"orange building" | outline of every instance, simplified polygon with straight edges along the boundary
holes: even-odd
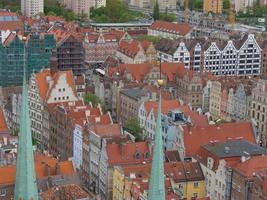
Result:
[[[223,7],[223,1],[221,0],[204,0],[203,3],[203,9],[204,13],[212,12],[213,13],[220,13],[218,14],[222,13]]]

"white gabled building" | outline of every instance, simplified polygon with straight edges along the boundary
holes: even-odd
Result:
[[[221,53],[222,58],[221,65],[221,75],[234,75],[236,74],[237,66],[237,60],[238,62],[237,54],[237,50],[233,43],[233,41],[229,40],[227,44],[223,49]]]
[[[261,52],[262,50],[258,44],[253,34],[248,34],[250,35],[244,36],[243,40],[239,41],[239,43],[235,44],[239,47],[240,45],[240,47],[238,51],[238,64],[237,73],[236,75],[244,76],[254,75],[258,75],[260,74],[261,60]]]
[[[209,44],[208,42],[207,47],[207,48],[204,52],[204,61],[203,65],[204,69],[202,70],[206,71],[210,71],[214,73],[216,75],[220,75],[221,71],[220,66],[221,56],[221,52],[219,48],[216,43],[217,42],[212,42]]]
[[[44,122],[43,117],[44,105],[47,103],[53,103],[73,101],[77,101],[78,99],[73,75],[71,71],[59,71],[52,75],[49,69],[44,69],[38,73],[31,76],[29,83],[28,93],[29,93],[30,116],[31,120],[32,133],[37,142],[37,148],[43,150],[48,150],[49,136],[43,133],[43,124]]]
[[[184,39],[173,40],[167,39],[161,39],[161,40],[156,47],[157,51],[157,55],[158,59],[164,62],[183,62],[187,68],[189,68],[195,71],[200,71],[211,72],[218,76],[247,76],[260,75],[261,59],[261,54],[262,50],[255,38],[253,34],[249,34],[244,36],[241,40],[230,40],[226,42],[212,41],[197,39],[193,39],[189,41]]]

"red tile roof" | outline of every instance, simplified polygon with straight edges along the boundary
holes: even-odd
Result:
[[[176,109],[180,107],[182,105],[176,100],[166,100],[162,99],[161,106],[161,110],[162,114],[166,114],[170,111],[174,109]],[[148,114],[153,108],[155,115],[157,112],[157,105],[158,105],[156,101],[146,101],[144,104],[145,108]]]
[[[149,48],[152,43],[149,41],[145,40],[142,42],[142,46],[145,51]]]
[[[119,137],[121,134],[121,127],[117,124],[97,124],[95,125],[90,127],[90,130],[101,137]]]
[[[58,198],[58,193],[60,190],[60,198],[64,199],[64,200],[83,199],[88,199],[89,196],[80,186],[72,184],[68,184],[66,185],[56,186],[44,192],[40,193],[40,197],[42,197],[42,199],[49,200],[54,200]]]
[[[59,162],[55,159],[41,154],[37,154],[35,157],[35,167],[36,177],[38,178],[42,178],[47,176],[45,166],[46,168],[46,163],[50,168],[50,174],[53,175],[57,175],[56,172],[56,168],[57,162],[59,167],[61,176],[62,175],[67,175],[75,173],[73,166],[72,161],[67,161]],[[4,185],[13,184],[15,183],[16,175],[16,166],[14,165],[10,165],[6,166],[0,167],[0,175],[1,173],[0,180],[0,185]]]
[[[8,133],[9,132],[9,128],[8,127],[5,119],[3,110],[0,108],[0,133]]]
[[[234,166],[234,170],[240,173],[245,177],[248,178],[252,178],[254,173],[254,176],[258,174],[267,170],[267,155],[262,155],[258,156],[254,156],[252,157],[248,160],[244,162],[239,163],[235,168]]]
[[[124,41],[124,40],[119,43],[118,51],[128,56],[129,57],[134,58],[141,49],[142,51],[142,47],[139,42],[135,40],[129,41]]]
[[[148,74],[152,66],[148,63],[143,63],[141,64],[123,64],[119,65],[119,69],[120,73],[121,73],[125,74],[123,73],[127,72],[131,74],[133,79],[138,81],[142,81],[144,77]]]
[[[204,127],[209,126],[208,119],[206,115],[199,114],[198,112],[188,111],[190,112],[184,112],[187,117],[191,117],[190,118],[193,125],[194,126],[200,127]]]
[[[144,142],[136,142],[135,143],[131,143],[111,144],[107,144],[107,150],[108,162],[110,166],[119,165],[140,164],[144,162],[151,161],[151,157],[149,148],[148,143]],[[144,157],[147,152],[149,155],[148,157]],[[141,157],[137,158],[137,154],[141,155],[139,156]]]
[[[12,31],[16,31],[23,30],[23,23],[20,21],[1,21],[0,24],[0,30],[4,30],[3,31],[7,30]]]
[[[36,74],[36,81],[39,91],[40,96],[43,102],[46,98],[47,92],[48,92],[49,86],[47,79],[50,75],[51,77],[50,70],[51,69],[45,69]]]
[[[186,36],[192,29],[192,27],[188,25],[190,24],[180,23],[181,24],[169,22],[157,20],[148,28],[155,30],[166,32],[183,36]]]
[[[180,62],[181,63],[169,63],[163,62],[161,65],[162,73],[166,75],[167,76],[167,80],[170,82],[175,82],[175,79],[177,75],[179,78],[183,78],[186,73],[186,71],[184,63]]]
[[[241,138],[249,141],[253,143],[256,143],[255,135],[254,134],[252,124],[249,122],[237,122],[235,123],[226,123],[216,126],[218,125],[211,125],[204,127],[195,127],[183,126],[184,131],[184,135],[185,155],[188,157],[195,155],[198,150],[200,149],[201,145],[207,144],[213,141],[221,142],[230,139],[241,139]]]

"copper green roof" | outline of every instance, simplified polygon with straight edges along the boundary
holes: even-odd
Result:
[[[149,182],[148,199],[149,200],[164,200],[165,198],[165,181],[164,170],[163,145],[162,136],[161,115],[161,96],[160,94],[158,105],[157,119],[156,126],[155,139],[154,143],[153,156],[151,171]]]
[[[18,149],[16,165],[16,179],[14,197],[15,200],[38,200],[38,194],[35,174],[34,163],[33,150],[32,141],[31,126],[29,114],[28,96],[27,93],[26,79],[25,66],[24,69],[24,73],[22,93],[22,103],[21,107],[20,126],[19,136]]]

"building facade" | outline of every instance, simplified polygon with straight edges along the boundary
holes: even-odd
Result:
[[[74,75],[81,75],[84,71],[85,73],[84,56],[84,50],[82,40],[79,36],[71,34],[68,34],[62,38],[57,44],[57,54],[56,56],[58,64],[57,66],[57,70],[61,70],[63,71],[68,70],[72,70]]]
[[[0,79],[1,79],[0,86],[4,87],[14,85],[20,85],[22,84],[24,57],[26,58],[27,69],[26,73],[28,79],[32,73],[40,71],[41,69],[49,67],[50,58],[51,54],[51,50],[55,47],[55,41],[52,35],[45,34],[44,36],[33,35],[28,38],[26,45],[21,41],[20,37],[12,33],[11,33],[4,44],[0,44],[0,51],[3,59],[1,59],[0,64],[0,72],[1,70]]]
[[[263,141],[263,145],[266,146],[267,125],[267,109],[266,105],[267,99],[267,84],[266,80],[259,80],[256,87],[252,89],[252,95],[251,100],[249,106],[249,116],[253,119],[254,119],[257,125],[259,133],[261,134],[261,137]]]
[[[223,9],[223,1],[221,0],[204,0],[203,3],[203,10],[205,13],[209,13],[209,12],[221,14]]]
[[[22,0],[21,3],[21,10],[22,14],[28,17],[37,17],[35,16],[41,13],[44,13],[44,0]]]

